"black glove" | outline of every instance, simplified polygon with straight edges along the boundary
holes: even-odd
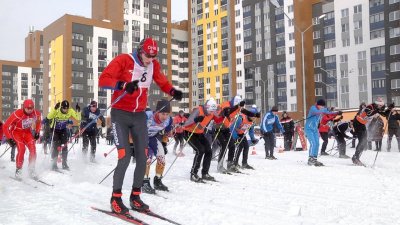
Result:
[[[183,126],[185,124],[182,122],[178,124],[181,126]]]
[[[10,146],[15,146],[16,144],[16,142],[12,139],[8,139],[7,142],[8,142]]]
[[[245,105],[245,101],[244,100],[240,102],[239,105],[241,107],[243,107]]]
[[[261,115],[258,111],[255,115],[256,118],[260,118]]]
[[[56,103],[56,104],[54,108],[56,110],[60,108],[60,102]]]
[[[168,153],[167,144],[166,142],[161,142],[164,150],[165,155]]]
[[[259,141],[259,139],[255,139],[251,140],[251,141],[255,146]]]
[[[138,85],[139,80],[134,80],[134,81],[126,83],[125,82],[124,89],[127,93],[131,94],[139,88]]]
[[[344,113],[342,111],[338,111],[337,114],[338,115],[342,115]]]
[[[224,108],[223,112],[223,116],[225,117],[229,117],[230,115],[230,109],[228,108]]]
[[[101,123],[102,128],[103,127],[105,127],[105,122],[103,120]]]
[[[40,135],[39,133],[35,133],[34,135],[34,139],[37,140],[39,139]]]
[[[80,112],[81,109],[79,105],[78,106],[78,102],[75,107],[76,111],[79,112]]]
[[[198,117],[194,118],[194,122],[197,123],[202,122],[204,118],[204,116],[196,116]]]
[[[183,96],[183,95],[182,91],[176,89],[172,89],[170,92],[171,96],[173,96],[174,99],[178,101],[181,101]]]
[[[388,104],[388,107],[390,110],[394,108],[395,106],[394,102],[393,104],[392,102],[389,106]]]

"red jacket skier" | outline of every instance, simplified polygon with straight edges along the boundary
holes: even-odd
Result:
[[[147,96],[153,79],[162,91],[169,94],[179,101],[182,99],[182,92],[173,88],[172,84],[168,80],[166,76],[161,72],[161,65],[155,58],[158,52],[157,42],[150,38],[143,39],[137,49],[131,54],[123,54],[118,56],[112,60],[99,77],[99,88],[113,89],[112,102],[114,102],[111,111],[111,119],[114,138],[118,151],[118,163],[114,173],[113,188],[112,196],[110,200],[112,211],[118,214],[129,214],[129,210],[123,203],[121,198],[122,194],[121,190],[125,174],[133,152],[129,144],[129,135],[133,136],[136,162],[136,165],[130,198],[130,205],[132,209],[140,211],[146,211],[150,207],[140,199],[140,195],[146,168],[146,163],[147,157],[145,153],[145,149],[148,144],[148,139],[147,126],[146,122],[147,118],[145,111],[147,104]],[[125,92],[128,93],[118,101],[114,101]]]
[[[13,112],[11,116],[5,121],[3,128],[4,134],[8,140],[11,145],[16,144],[18,151],[16,161],[16,171],[15,176],[20,179],[21,171],[23,165],[25,150],[25,146],[27,146],[29,150],[29,170],[31,178],[37,179],[35,172],[36,150],[35,141],[39,139],[39,134],[41,126],[41,113],[34,109],[34,102],[30,99],[26,99],[23,103],[22,109],[19,109]],[[32,130],[35,130],[33,135]]]

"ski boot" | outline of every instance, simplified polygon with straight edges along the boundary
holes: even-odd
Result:
[[[224,174],[228,173],[228,170],[224,168],[222,164],[218,163],[217,170],[218,172]]]
[[[22,169],[18,168],[17,167],[15,174],[15,178],[18,180],[22,180]]]
[[[325,156],[330,155],[324,151],[322,153],[321,151],[321,156]]]
[[[240,173],[238,172],[240,172],[233,163],[234,162],[228,162],[228,167],[227,165],[228,172]]]
[[[95,154],[91,153],[90,156],[90,162],[92,163],[96,163],[95,156]]]
[[[274,156],[272,155],[267,159],[273,160],[277,160],[278,159]]]
[[[245,169],[249,169],[254,170],[254,168],[246,163],[244,164],[242,164],[242,168]]]
[[[201,183],[205,181],[202,181],[202,180],[197,174],[191,173],[190,180],[197,183]]]
[[[210,181],[214,181],[215,182],[216,181],[214,177],[210,176],[207,172],[207,174],[203,174],[202,176],[202,180]]]
[[[62,164],[62,169],[65,170],[70,170],[69,166],[67,165],[66,161],[63,161]]]
[[[144,178],[142,186],[142,189],[143,193],[151,194],[155,194],[156,193],[154,188],[152,188],[150,182],[150,178]]]
[[[165,186],[162,182],[162,177],[158,178],[160,177],[154,176],[153,185],[154,185],[154,189],[156,190],[165,191],[169,191],[167,186]]]
[[[324,164],[316,160],[318,159],[314,157],[309,157],[308,161],[308,165],[313,166],[319,167],[320,166],[324,166]]]
[[[149,206],[143,202],[140,198],[140,191],[135,191],[133,189],[130,198],[130,205],[132,209],[140,212],[144,212],[149,210]],[[138,189],[140,190],[140,188]]]
[[[38,180],[39,179],[34,169],[31,169],[29,172],[29,174],[30,178],[34,180]]]
[[[365,164],[364,164],[357,158],[353,156],[352,159],[353,164],[357,166],[364,166],[365,168]]]
[[[119,193],[113,192],[112,196],[110,200],[111,207],[111,211],[117,214],[126,215],[124,214],[129,214],[129,210],[123,203],[121,198],[122,194],[120,191]]]

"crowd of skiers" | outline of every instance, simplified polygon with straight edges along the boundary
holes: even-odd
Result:
[[[119,55],[111,61],[99,77],[99,88],[113,90],[111,107],[111,125],[107,130],[107,144],[115,144],[118,154],[118,160],[113,177],[113,185],[110,202],[112,211],[118,214],[130,214],[122,199],[122,187],[126,171],[133,156],[135,160],[132,189],[129,196],[129,203],[132,209],[144,211],[150,208],[140,198],[141,191],[155,194],[155,190],[168,191],[168,187],[161,181],[168,171],[164,172],[166,165],[165,156],[168,152],[168,141],[173,138],[175,142],[173,153],[176,158],[184,156],[183,150],[186,144],[192,147],[195,153],[192,166],[189,172],[190,180],[194,182],[216,181],[209,173],[212,158],[218,158],[217,171],[224,174],[240,172],[240,169],[255,169],[248,163],[249,146],[257,144],[259,140],[254,136],[254,127],[258,118],[261,134],[265,144],[266,159],[275,160],[274,149],[276,142],[275,134],[279,132],[283,134],[285,151],[292,149],[295,124],[287,112],[282,112],[282,119],[278,118],[278,109],[275,105],[262,118],[256,106],[246,107],[246,103],[239,95],[219,104],[211,97],[205,103],[194,108],[188,116],[182,110],[172,118],[170,100],[180,101],[183,97],[183,93],[172,85],[161,71],[161,66],[155,58],[158,52],[157,42],[150,38],[145,38],[133,53]],[[29,173],[32,178],[37,178],[35,171],[36,148],[34,142],[40,138],[39,133],[43,124],[43,139],[45,153],[49,149],[52,161],[51,169],[58,171],[57,160],[61,154],[62,169],[68,170],[68,141],[82,136],[82,154],[87,155],[90,143],[90,161],[95,162],[96,146],[96,138],[98,134],[98,128],[105,127],[105,120],[98,107],[97,102],[93,101],[82,110],[77,103],[74,110],[67,100],[57,103],[42,121],[40,112],[34,109],[33,101],[28,99],[23,102],[22,108],[15,111],[5,122],[3,126],[4,134],[10,146],[17,146],[16,165],[16,177],[20,177],[24,158],[25,146],[29,151]],[[389,142],[395,134],[399,144],[399,126],[397,122],[400,117],[394,110],[394,106],[385,107],[381,100],[361,108],[353,121],[341,121],[343,112],[325,108],[325,101],[320,99],[310,109],[304,125],[306,136],[310,143],[308,165],[323,166],[317,159],[319,151],[319,136],[324,140],[321,149],[321,155],[327,155],[326,149],[330,130],[338,141],[339,158],[347,158],[345,138],[352,139],[346,132],[350,131],[359,141],[352,160],[355,165],[362,165],[360,157],[367,144],[366,125],[369,120],[375,131],[382,131],[382,123],[379,119],[378,114],[385,116],[389,122]],[[163,92],[171,96],[172,100],[160,99],[157,103],[155,110],[147,108],[147,97],[153,80]],[[72,135],[70,131],[73,119],[79,122],[81,128]],[[152,162],[156,163],[152,188],[149,173]],[[370,141],[375,141],[380,149],[382,139],[373,137]],[[227,154],[227,167],[223,165]],[[242,158],[240,165],[238,160]]]

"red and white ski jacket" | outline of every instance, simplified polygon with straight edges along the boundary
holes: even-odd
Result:
[[[105,69],[99,77],[99,87],[106,89],[113,89],[112,102],[117,98],[124,93],[124,90],[118,90],[117,86],[119,82],[130,82],[135,80],[139,80],[138,87],[140,88],[131,94],[127,94],[111,107],[113,108],[131,112],[140,112],[145,111],[147,105],[148,91],[153,80],[153,79],[163,92],[170,94],[173,89],[172,85],[161,71],[161,67],[158,61],[154,60],[149,66],[145,67],[138,57],[137,52],[130,54],[122,54],[113,59],[109,65]]]
[[[41,123],[41,114],[39,111],[35,110],[30,114],[29,115],[24,113],[23,109],[19,109],[15,111],[11,115],[5,122],[3,125],[3,130],[4,134],[7,139],[13,139],[13,132],[30,132],[34,129],[36,133],[40,133]]]

